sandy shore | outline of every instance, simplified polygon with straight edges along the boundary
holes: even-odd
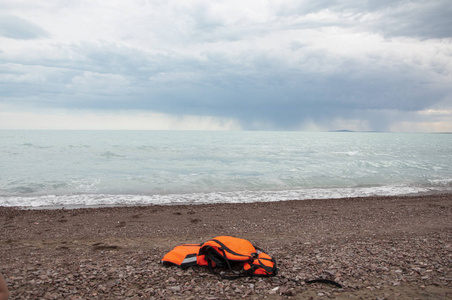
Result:
[[[273,299],[285,298],[300,299],[329,299],[452,299],[452,194],[427,196],[403,197],[376,197],[351,199],[295,201],[268,203],[183,206],[160,206],[56,210],[26,210],[0,208],[0,270],[6,279],[13,299]],[[233,281],[221,280],[203,268],[194,268],[183,271],[176,268],[163,267],[158,263],[164,254],[178,244],[204,241],[219,235],[230,235],[250,240],[277,259],[280,275],[270,278],[246,278]],[[324,284],[308,285],[295,281],[319,277],[333,279],[344,285],[343,290]]]

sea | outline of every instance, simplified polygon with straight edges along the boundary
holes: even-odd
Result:
[[[15,131],[2,130],[0,134],[0,206],[11,207],[52,209],[112,206],[166,205],[258,202],[355,197],[386,196],[452,192],[452,134],[415,133],[341,132],[221,131]]]

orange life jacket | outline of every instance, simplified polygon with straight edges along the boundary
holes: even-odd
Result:
[[[254,246],[248,241],[243,239],[227,236],[220,236],[201,244],[184,244],[176,247],[165,255],[161,261],[164,265],[174,265],[185,268],[195,265],[208,266],[211,272],[215,273],[214,268],[226,268],[233,272],[234,276],[222,276],[223,278],[232,279],[244,276],[273,276],[277,274],[277,268],[275,260],[262,250]]]
[[[187,268],[191,266],[197,265],[197,255],[202,244],[183,244],[178,246],[177,246],[172,250],[165,255],[161,261],[162,264],[171,265],[175,265],[180,267],[183,269]]]

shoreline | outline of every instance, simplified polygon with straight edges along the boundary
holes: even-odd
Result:
[[[50,299],[125,299],[240,299],[245,295],[252,299],[289,297],[293,299],[318,298],[356,299],[360,298],[445,299],[452,297],[452,193],[416,196],[372,197],[230,204],[158,205],[43,210],[0,207],[0,272],[4,275],[11,293],[11,299],[33,298]],[[247,239],[263,249],[277,260],[280,275],[270,278],[246,278],[233,281],[222,281],[201,267],[184,270],[163,267],[158,263],[164,254],[178,244],[203,242],[220,235],[230,235]],[[299,285],[293,280],[308,279],[317,277],[333,279],[344,285],[344,290],[321,284]]]
[[[12,208],[24,210],[57,210],[64,209],[68,210],[79,209],[112,208],[119,207],[136,207],[159,206],[181,206],[202,205],[206,205],[229,204],[234,205],[258,203],[268,203],[273,202],[277,203],[281,202],[298,201],[325,201],[347,199],[353,199],[360,198],[358,199],[375,198],[398,197],[415,197],[430,196],[446,194],[452,194],[452,191],[448,190],[437,190],[431,189],[427,191],[422,191],[393,195],[363,195],[353,196],[318,198],[291,199],[273,200],[267,200],[252,202],[217,202],[213,203],[203,202],[182,202],[160,203],[143,203],[121,204],[108,204],[86,205],[81,204],[65,205],[54,205],[32,206],[4,206],[0,205],[0,208]],[[111,195],[107,194],[102,194],[103,197],[108,198],[108,196],[115,197],[120,195],[114,194]],[[123,195],[126,196],[131,196],[142,197],[146,195]],[[82,197],[86,196],[86,194],[81,194],[78,196]],[[71,197],[76,197],[77,195],[71,195]]]

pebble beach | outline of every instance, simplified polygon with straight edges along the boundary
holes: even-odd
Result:
[[[417,196],[376,197],[239,204],[115,207],[44,210],[30,210],[0,207],[0,271],[6,279],[12,299],[267,299],[452,299],[452,193]],[[163,255],[179,244],[203,242],[220,235],[228,235],[247,239],[276,259],[279,271],[277,276],[268,278],[248,277],[235,280],[223,280],[202,267],[196,267],[185,270],[162,266],[159,262]],[[304,279],[323,278],[338,281],[344,288],[319,283],[305,284]]]

